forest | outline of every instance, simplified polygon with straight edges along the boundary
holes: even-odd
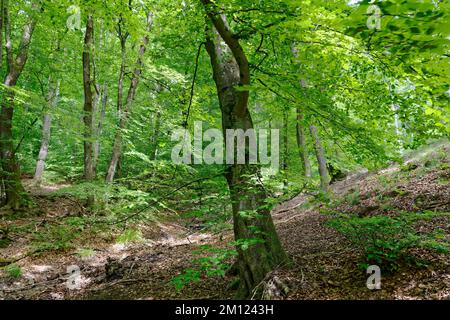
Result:
[[[0,0],[0,300],[413,300],[450,300],[450,0],[12,0]]]

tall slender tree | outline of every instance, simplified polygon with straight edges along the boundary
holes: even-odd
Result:
[[[5,30],[6,63],[7,68],[7,72],[3,82],[4,89],[3,90],[0,114],[0,156],[2,168],[1,176],[5,187],[5,196],[6,204],[17,211],[23,203],[24,189],[21,182],[20,167],[16,158],[16,151],[14,146],[13,131],[13,122],[15,95],[13,88],[15,87],[20,77],[28,59],[29,48],[36,23],[36,19],[34,13],[28,17],[22,33],[16,56],[14,54],[11,27],[11,21],[9,9],[9,0],[4,0],[3,7],[3,22]]]
[[[329,193],[329,185],[330,179],[327,167],[327,164],[325,155],[325,151],[317,129],[316,125],[310,125],[310,132],[313,138],[314,142],[314,147],[317,160],[320,177],[320,187],[325,193]]]
[[[303,123],[303,113],[298,106],[296,109],[297,114],[296,125],[296,136],[299,153],[300,159],[302,164],[304,176],[308,178],[311,177],[311,166],[308,154],[306,142],[306,137],[304,128]]]
[[[82,56],[83,66],[83,76],[84,98],[83,118],[84,126],[84,177],[86,181],[91,181],[95,179],[96,174],[95,170],[93,146],[94,141],[93,132],[94,134],[93,111],[93,100],[92,83],[91,66],[93,45],[94,23],[92,15],[88,13],[86,24],[86,28],[84,42],[84,48]]]
[[[131,108],[141,76],[144,63],[143,62],[144,55],[149,41],[149,37],[148,32],[150,32],[153,22],[153,15],[150,11],[147,16],[147,22],[146,35],[143,37],[142,42],[139,48],[138,56],[132,76],[124,107],[120,115],[119,124],[116,133],[114,141],[112,154],[106,178],[107,183],[113,182],[117,167],[122,151],[123,131],[126,126]]]
[[[58,102],[60,86],[60,80],[54,81],[50,75],[48,83],[48,95],[46,101],[47,105],[44,109],[41,144],[35,171],[34,178],[35,183],[38,185],[41,183],[45,167],[45,162],[47,158],[48,154],[48,150],[50,141],[51,129],[52,117],[51,112],[56,106]]]
[[[101,143],[101,136],[103,132],[104,123],[106,115],[106,111],[108,102],[108,85],[105,83],[102,87],[100,91],[101,101],[101,108],[98,121],[97,122],[95,136],[94,151],[93,149],[94,155],[94,159],[95,167],[97,167],[98,161],[99,155],[100,157]]]
[[[284,177],[283,182],[284,188],[286,192],[287,190],[289,185],[288,178],[288,166],[289,148],[288,144],[289,138],[288,133],[288,121],[289,111],[286,107],[283,111],[283,156],[282,169]]]

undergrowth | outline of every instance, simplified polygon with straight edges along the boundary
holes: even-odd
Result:
[[[419,233],[414,228],[414,223],[423,220],[431,219],[441,216],[450,216],[450,213],[444,213],[425,212],[421,213],[402,213],[395,217],[380,215],[365,217],[360,217],[356,215],[350,215],[340,214],[339,216],[328,221],[327,224],[341,233],[349,240],[363,253],[363,257],[359,264],[361,268],[367,268],[368,265],[374,264],[379,265],[382,269],[392,272],[398,269],[402,262],[420,264],[420,261],[415,257],[409,254],[408,249],[413,248],[421,248],[430,249],[442,253],[448,254],[450,249],[450,245],[445,239],[442,234],[438,229],[428,233]]]

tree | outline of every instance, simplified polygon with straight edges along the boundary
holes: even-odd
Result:
[[[25,191],[21,182],[20,167],[17,162],[12,130],[13,126],[14,105],[15,94],[14,89],[28,59],[29,48],[36,23],[34,15],[28,17],[28,20],[24,27],[19,45],[17,51],[17,55],[14,57],[13,45],[11,31],[11,23],[8,0],[4,0],[3,7],[4,5],[3,17],[5,30],[7,69],[7,73],[3,82],[4,87],[0,115],[0,156],[2,168],[2,178],[5,188],[6,204],[10,206],[12,209],[17,210],[22,206],[23,195]]]
[[[48,96],[46,100],[48,104],[48,108],[44,108],[43,124],[42,129],[42,136],[41,145],[39,153],[35,171],[34,178],[35,183],[39,185],[41,183],[46,161],[48,154],[48,150],[50,141],[52,117],[51,112],[56,106],[58,102],[60,86],[60,80],[54,82],[50,76],[48,83],[49,90],[48,92]]]
[[[282,169],[284,176],[284,182],[283,180],[284,189],[287,190],[289,185],[288,178],[288,170],[289,144],[289,133],[288,129],[289,113],[286,107],[283,111],[283,156]]]
[[[92,84],[91,65],[93,45],[94,22],[91,14],[88,14],[86,24],[86,28],[84,42],[84,48],[82,56],[83,66],[83,76],[84,98],[83,118],[84,126],[84,177],[86,181],[93,181],[96,176],[94,157],[94,146],[93,148],[94,141],[93,102]]]
[[[113,150],[106,178],[107,182],[111,183],[114,179],[116,172],[117,165],[121,156],[123,135],[122,131],[125,129],[133,101],[135,97],[137,87],[139,83],[142,72],[143,64],[143,59],[149,40],[148,33],[144,37],[140,46],[138,56],[132,76],[125,104],[123,111],[120,115],[119,123],[114,140]],[[153,21],[153,13],[149,12],[147,16],[147,33],[150,32]],[[120,98],[120,94],[118,98]],[[122,68],[121,73],[122,75]]]
[[[232,205],[235,240],[237,244],[238,258],[237,263],[240,275],[240,287],[238,297],[248,297],[258,284],[262,281],[268,273],[278,266],[287,262],[288,258],[281,244],[275,229],[270,213],[265,202],[267,196],[263,186],[258,182],[259,168],[253,165],[247,164],[231,164],[226,174]],[[210,58],[220,106],[222,114],[222,125],[225,135],[227,129],[241,129],[245,130],[253,128],[252,120],[248,107],[249,90],[246,86],[250,86],[250,72],[247,57],[237,38],[233,35],[229,27],[225,16],[218,13],[217,7],[209,0],[202,0],[207,14],[213,26],[208,29],[206,37],[206,48]],[[247,147],[246,156],[248,162],[249,151]],[[226,45],[221,44],[223,40]]]
[[[314,147],[319,169],[320,179],[320,186],[323,192],[328,193],[329,191],[329,182],[330,180],[328,172],[325,154],[324,148],[321,140],[318,133],[317,127],[314,125],[310,125],[310,132],[313,138],[314,142]]]
[[[298,145],[300,159],[303,167],[303,173],[305,177],[310,178],[311,176],[311,166],[307,150],[306,139],[304,128],[302,122],[304,117],[301,110],[298,106],[296,109],[297,116],[296,121],[296,133],[297,147]]]
[[[100,90],[101,102],[101,108],[96,130],[96,137],[94,145],[94,163],[95,167],[97,167],[99,155],[100,155],[101,143],[100,141],[103,130],[104,123],[106,115],[106,112],[108,100],[108,88],[107,84],[104,84]]]

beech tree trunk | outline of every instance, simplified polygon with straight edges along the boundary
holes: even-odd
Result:
[[[142,71],[143,65],[143,59],[149,40],[148,35],[145,35],[140,46],[137,60],[135,69],[134,69],[124,108],[123,109],[120,115],[119,124],[116,133],[114,141],[112,155],[106,178],[106,182],[111,183],[114,179],[116,172],[117,166],[120,159],[122,150],[123,130],[125,129],[126,125],[129,115],[132,103],[134,99],[137,87],[139,83]],[[149,32],[151,28],[153,19],[152,13],[149,13],[147,17],[147,32]]]
[[[84,127],[84,177],[86,181],[94,181],[96,174],[95,169],[93,148],[94,141],[93,132],[94,134],[93,111],[93,95],[92,88],[91,65],[92,56],[91,58],[93,43],[93,35],[94,29],[92,16],[88,14],[84,43],[84,49],[82,58],[83,62],[83,75],[84,97],[84,113],[83,117]]]
[[[299,150],[299,154],[303,169],[303,173],[305,177],[311,177],[311,166],[307,151],[306,144],[306,138],[304,130],[302,123],[303,117],[302,111],[298,107],[297,109],[296,134],[298,148]]]
[[[5,8],[4,4],[4,0],[0,0],[0,70],[2,69],[3,65],[3,34],[4,30],[3,30],[4,12],[4,8]]]
[[[265,205],[266,195],[264,187],[259,183],[260,179],[256,179],[260,174],[258,165],[250,165],[247,160],[246,164],[234,164],[229,166],[226,175],[232,204],[234,231],[238,254],[237,265],[240,276],[240,285],[237,297],[242,298],[249,297],[256,286],[264,280],[265,276],[275,268],[289,261],[283,249],[274,226],[270,211]],[[243,129],[244,131],[253,127],[252,119],[247,107],[249,92],[245,90],[236,90],[236,87],[250,84],[250,72],[247,58],[237,38],[234,37],[229,28],[225,17],[217,14],[218,8],[209,0],[202,0],[209,18],[214,26],[207,34],[206,48],[210,57],[212,68],[222,115],[222,122],[224,133],[228,129]],[[246,147],[246,158],[248,161],[249,151]],[[222,46],[222,39],[227,44]]]
[[[308,178],[312,177],[311,170],[311,164],[308,155],[306,143],[306,137],[304,128],[302,123],[304,118],[303,113],[300,107],[295,108],[297,112],[296,131],[297,144],[298,146],[300,159],[302,164],[303,172],[304,176]],[[291,51],[295,59],[299,58],[298,57],[298,50],[294,44],[291,49]],[[301,88],[306,88],[307,86],[305,81],[302,78],[299,82]]]
[[[24,27],[21,38],[16,57],[14,57],[11,35],[11,23],[9,13],[8,0],[4,0],[3,4],[4,8],[3,13],[3,23],[5,27],[5,44],[7,57],[7,73],[3,82],[4,87],[3,89],[0,116],[0,157],[2,170],[1,177],[3,181],[6,204],[16,211],[22,206],[25,195],[25,191],[22,185],[20,177],[20,168],[16,159],[12,129],[13,121],[15,95],[13,89],[17,82],[27,62],[29,48],[36,21],[31,17]]]
[[[94,159],[95,167],[97,167],[99,155],[100,155],[100,146],[101,148],[100,140],[103,130],[103,125],[106,114],[106,110],[108,99],[108,87],[105,83],[101,89],[101,93],[102,107],[100,112],[100,116],[99,118],[95,136],[96,136],[94,147]]]
[[[314,140],[314,144],[316,156],[318,163],[321,184],[320,182],[321,189],[326,193],[330,192],[329,191],[329,184],[330,180],[327,168],[325,153],[321,140],[318,133],[317,127],[311,124],[310,131],[312,136]]]
[[[124,21],[122,16],[119,21],[117,30],[118,32],[118,36],[120,40],[121,48],[121,64],[118,81],[117,102],[117,109],[119,120],[121,115],[123,106],[123,90],[124,80],[126,68],[126,43],[129,36],[129,33],[123,29],[123,23]],[[122,157],[120,154],[117,162],[115,176],[120,177],[122,172]]]
[[[43,118],[42,136],[41,145],[36,166],[34,178],[34,182],[38,185],[41,183],[43,174],[45,167],[45,162],[47,158],[50,139],[51,133],[51,125],[52,119],[51,110],[55,108],[58,102],[60,81],[57,81],[55,84],[50,77],[49,82],[49,90],[47,99],[48,107],[46,107]]]
[[[152,135],[150,144],[151,144],[150,160],[155,160],[156,158],[159,137],[160,133],[161,119],[161,111],[158,109],[155,116],[153,129],[153,135]]]

